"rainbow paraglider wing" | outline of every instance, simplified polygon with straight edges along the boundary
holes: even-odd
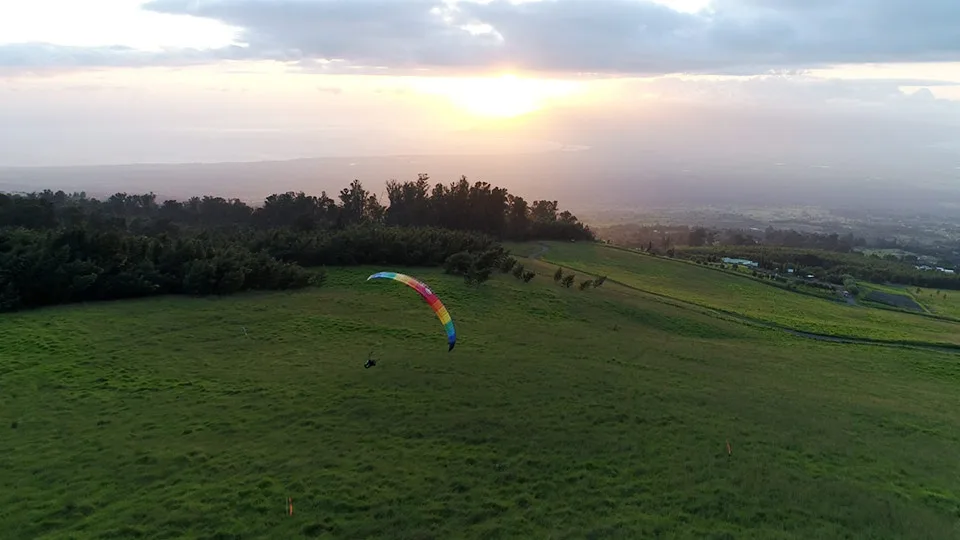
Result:
[[[448,352],[454,348],[456,341],[456,334],[453,321],[449,313],[443,304],[439,299],[430,289],[426,284],[410,276],[404,274],[392,272],[378,272],[368,277],[367,281],[374,279],[391,279],[403,283],[416,290],[426,302],[430,305],[443,325],[447,335],[449,348]]]

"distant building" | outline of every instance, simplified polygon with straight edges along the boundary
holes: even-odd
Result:
[[[926,265],[920,265],[918,266],[914,266],[918,269],[924,271],[931,271],[936,270],[948,274],[955,274],[955,270],[941,267],[934,267]]]
[[[758,263],[750,260],[745,259],[727,258],[726,257],[721,260],[726,264],[739,265],[750,267],[758,267]]]

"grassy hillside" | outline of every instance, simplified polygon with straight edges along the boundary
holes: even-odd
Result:
[[[909,288],[910,293],[914,298],[925,306],[930,312],[940,315],[960,319],[960,291],[950,291],[921,288],[919,293],[916,293],[916,288]]]
[[[736,313],[803,331],[829,335],[904,342],[922,342],[960,346],[960,324],[888,310],[852,306],[842,303],[790,292],[753,280],[683,262],[640,254],[596,244],[551,243],[549,250],[542,255],[542,260],[597,274],[604,274],[615,280],[635,288],[712,308]]]
[[[858,300],[869,307],[892,308],[920,313],[933,314],[930,310],[920,303],[912,292],[906,288],[893,285],[882,285],[871,283],[862,283],[858,285],[859,291]]]
[[[503,274],[477,290],[433,271],[410,271],[428,281],[455,317],[460,341],[448,354],[440,324],[413,291],[397,283],[362,281],[374,268],[331,271],[328,287],[297,292],[204,299],[167,298],[49,309],[0,317],[0,506],[0,537],[33,538],[636,538],[662,535],[701,538],[947,538],[955,534],[960,502],[960,464],[955,457],[960,430],[960,357],[951,354],[816,342],[725,321],[649,300],[612,282],[591,291],[563,290],[543,276],[527,284]],[[371,370],[361,366],[372,348],[381,362]],[[286,515],[286,498],[293,497],[294,516]],[[650,271],[643,283],[667,280]],[[595,260],[623,274],[616,261]],[[715,299],[704,284],[698,294]]]

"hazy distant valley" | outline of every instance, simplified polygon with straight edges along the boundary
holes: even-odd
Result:
[[[502,186],[523,197],[557,199],[571,209],[606,220],[615,213],[709,206],[731,208],[814,207],[819,209],[952,216],[960,215],[960,159],[950,145],[960,139],[960,129],[949,122],[914,124],[902,118],[841,114],[822,109],[714,108],[674,105],[655,109],[551,111],[517,120],[474,125],[454,132],[435,132],[391,126],[369,132],[321,127],[311,130],[206,130],[184,127],[176,133],[142,126],[127,132],[94,126],[57,131],[57,144],[33,142],[21,133],[3,137],[0,164],[155,163],[132,165],[0,168],[0,191],[28,191],[47,188],[107,195],[117,192],[155,192],[161,198],[211,194],[257,202],[271,193],[285,191],[336,192],[355,178],[377,193],[388,179],[415,179],[418,173],[428,173],[433,181],[451,182],[462,176]]]
[[[512,122],[491,123],[445,134],[412,130],[404,136],[381,133],[341,132],[322,129],[288,132],[269,130],[190,132],[155,140],[142,134],[113,148],[104,133],[75,131],[63,135],[71,140],[89,136],[89,144],[71,155],[83,162],[117,163],[125,157],[156,163],[45,167],[0,167],[0,191],[26,192],[45,189],[84,192],[103,198],[114,193],[156,193],[159,200],[209,195],[240,199],[255,205],[274,192],[300,191],[334,196],[354,178],[384,199],[386,180],[411,180],[426,172],[433,182],[449,183],[464,175],[471,181],[485,181],[528,199],[555,199],[594,227],[631,223],[674,223],[731,228],[789,228],[813,232],[840,232],[941,241],[955,240],[960,219],[960,162],[949,143],[958,138],[955,126],[924,124],[924,130],[912,130],[910,122],[880,116],[850,118],[788,110],[675,107],[668,110],[624,111],[621,116],[613,113],[554,111]],[[43,163],[41,146],[22,141],[6,148],[0,162]],[[34,161],[15,160],[17,148],[34,152]],[[276,156],[321,156],[279,160]]]

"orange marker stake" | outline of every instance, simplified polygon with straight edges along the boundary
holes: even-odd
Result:
[[[290,516],[294,515],[293,514],[293,509],[292,498],[288,497],[289,513]]]
[[[732,455],[732,451],[731,446],[729,442],[729,440],[727,440],[726,442],[726,446],[728,454],[728,455]]]

